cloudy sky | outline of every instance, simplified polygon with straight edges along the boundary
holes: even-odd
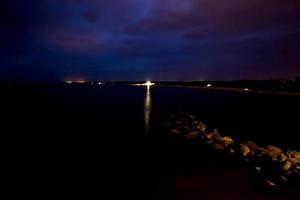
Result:
[[[141,0],[1,0],[0,5],[0,80],[64,80],[68,79],[103,80],[214,80],[258,79],[290,79],[300,74],[300,0]]]

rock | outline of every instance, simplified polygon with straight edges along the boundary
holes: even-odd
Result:
[[[259,147],[258,146],[255,150],[256,153],[259,154],[264,155],[268,154],[268,152],[265,148]]]
[[[231,148],[229,151],[229,153],[234,154],[235,152],[235,150]]]
[[[193,115],[188,115],[188,119],[189,118],[193,120],[195,120],[197,118]]]
[[[245,144],[253,151],[255,151],[259,148],[257,144],[251,141],[249,141]]]
[[[214,129],[212,133],[212,140],[216,141],[220,141],[221,139],[221,137],[219,131],[216,129]]]
[[[263,185],[265,189],[271,192],[273,192],[277,190],[278,189],[276,184],[270,180],[266,180],[264,183],[264,185]]]
[[[176,122],[177,125],[181,125],[183,122],[179,120],[177,121]]]
[[[266,149],[268,154],[274,162],[275,160],[276,162],[278,155],[282,153],[282,150],[279,148],[274,146],[268,145]]]
[[[241,153],[244,157],[250,154],[251,152],[250,148],[246,145],[244,144],[240,144],[240,149]]]
[[[287,178],[284,176],[280,176],[280,181],[286,183],[288,182]]]
[[[261,167],[258,166],[255,168],[257,172],[261,172]]]
[[[211,133],[206,133],[205,136],[206,139],[211,140],[212,140],[213,136],[213,134]]]
[[[296,158],[296,159],[300,160],[300,152],[291,150],[290,150],[288,151],[287,152],[288,156],[292,158]]]
[[[283,171],[289,171],[292,166],[292,163],[289,161],[285,161],[283,166],[282,167]]]
[[[226,147],[222,144],[214,144],[214,147],[218,150],[224,150],[225,148]]]
[[[171,129],[171,133],[175,135],[180,135],[180,131],[177,129]]]
[[[226,136],[222,138],[221,139],[222,145],[223,143],[225,147],[226,147],[234,143],[234,140],[230,137]]]
[[[287,160],[287,156],[283,153],[280,153],[277,157],[278,160],[282,162],[286,161]]]
[[[268,145],[266,148],[268,151],[277,152],[279,153],[283,151],[279,148],[271,145]]]
[[[295,158],[288,158],[288,159],[293,165],[298,166],[300,165],[300,160],[299,160]]]
[[[195,131],[194,132],[190,132],[184,135],[186,136],[183,136],[187,139],[192,140],[192,139],[196,139],[198,137],[199,133],[200,132]]]
[[[200,122],[199,122],[196,127],[196,129],[204,133],[206,129],[206,125],[204,123]]]

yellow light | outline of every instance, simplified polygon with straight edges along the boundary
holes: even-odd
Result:
[[[147,81],[147,82],[142,85],[148,86],[147,87],[148,90],[151,88],[149,87],[155,84],[150,82],[152,81]]]
[[[150,86],[152,86],[156,84],[151,82],[152,81],[148,81],[142,84],[139,84],[139,83],[135,85],[140,86],[146,86],[148,90],[149,88],[150,90]]]
[[[150,89],[148,89],[146,95],[144,107],[144,111],[145,123],[145,129],[148,134],[149,128],[150,119],[151,109],[151,100]]]

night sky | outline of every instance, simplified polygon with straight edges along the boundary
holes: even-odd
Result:
[[[0,80],[43,80],[52,81],[77,79],[92,80],[220,80],[255,79],[290,79],[300,74],[300,0],[295,0],[1,0],[0,5]]]

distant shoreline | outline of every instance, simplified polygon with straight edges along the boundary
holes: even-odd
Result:
[[[246,89],[236,88],[218,87],[209,87],[197,86],[179,85],[159,85],[159,84],[155,86],[164,87],[180,87],[191,88],[207,90],[223,91],[234,92],[245,93],[245,94],[249,93],[254,94],[265,94],[274,95],[291,96],[300,96],[300,92],[278,92],[270,91],[258,90],[250,89],[247,91],[244,90]]]
[[[213,86],[215,84],[212,82],[206,82],[201,84],[212,83],[212,86],[209,87],[203,85],[187,84],[179,84],[181,83],[176,84],[172,83],[173,84],[167,84],[159,82],[152,82],[156,84],[150,87],[173,87],[192,88],[205,90],[218,91],[237,92],[247,94],[247,93],[256,94],[278,95],[285,96],[300,96],[300,91],[273,91],[265,89],[249,87],[238,88],[229,86],[227,87],[217,86]],[[51,86],[68,85],[70,84],[68,83],[61,82],[53,83],[34,83],[26,82],[1,83],[0,81],[0,86],[4,87],[8,86],[8,87],[12,86],[13,87],[32,87]],[[131,86],[144,87],[144,85],[136,85],[144,82],[101,82],[103,86],[107,85],[111,86],[116,85],[124,85]],[[98,82],[89,82],[79,83],[75,82],[69,85],[71,85],[76,86],[83,85],[87,86],[92,84],[92,85],[96,86]]]

